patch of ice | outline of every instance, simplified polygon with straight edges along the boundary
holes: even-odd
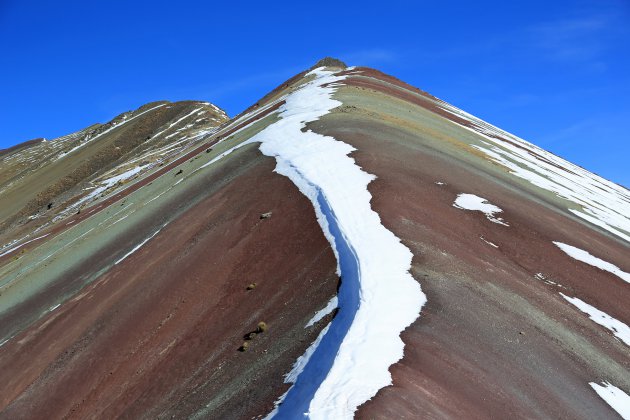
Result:
[[[617,276],[630,284],[630,273],[622,271],[620,268],[610,263],[592,255],[588,252],[579,248],[559,242],[552,242],[568,255],[577,260],[611,273]]]
[[[594,382],[590,382],[589,384],[601,398],[625,420],[630,420],[630,396],[620,389],[607,382],[602,382],[602,386]]]
[[[587,314],[591,320],[609,330],[613,332],[613,334],[627,345],[630,346],[630,329],[627,325],[594,307],[588,304],[576,297],[572,298],[560,293],[563,298],[575,306],[581,311]]]
[[[338,298],[335,294],[330,300],[326,306],[315,314],[311,320],[306,324],[305,328],[310,327],[318,322],[326,316],[334,311],[338,306]]]
[[[503,219],[495,216],[495,213],[499,213],[503,210],[490,203],[484,198],[474,195],[475,194],[460,193],[453,204],[453,207],[466,210],[476,211],[480,211],[485,214],[487,219],[495,223],[500,224],[505,226],[509,226]]]

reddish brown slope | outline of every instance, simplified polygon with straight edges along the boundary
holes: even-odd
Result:
[[[268,410],[282,389],[282,372],[286,372],[318,332],[315,328],[305,331],[297,319],[307,319],[336,291],[335,259],[317,224],[310,204],[288,180],[272,172],[274,162],[251,148],[213,177],[206,179],[161,209],[163,215],[146,220],[153,227],[120,239],[119,243],[139,242],[147,232],[170,220],[167,215],[181,213],[160,234],[117,266],[110,269],[70,301],[4,345],[0,362],[3,416],[11,418],[114,417],[186,416],[206,405],[219,417],[244,417]],[[250,352],[238,353],[244,334],[253,330],[259,321],[267,322],[270,330],[252,341]],[[90,270],[97,272],[119,256],[113,250]],[[259,214],[271,210],[274,217],[261,221]],[[182,212],[177,208],[188,202],[197,202]],[[250,282],[258,283],[253,291],[245,291]],[[203,185],[214,185],[204,193]],[[233,398],[246,393],[248,398]]]

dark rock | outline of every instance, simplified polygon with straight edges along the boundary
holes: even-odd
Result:
[[[335,67],[346,68],[347,66],[345,63],[338,59],[330,57],[325,57],[317,62],[312,68],[327,67]]]

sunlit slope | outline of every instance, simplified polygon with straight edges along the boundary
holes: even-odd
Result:
[[[139,166],[147,167],[168,155],[165,151],[176,151],[182,148],[181,139],[187,134],[190,142],[201,128],[217,127],[227,120],[227,116],[219,109],[208,103],[188,101],[175,103],[161,102],[146,105],[133,112],[123,113],[107,124],[99,124],[66,136],[7,152],[0,156],[0,218],[3,230],[16,223],[23,224],[30,220],[41,218],[48,219],[58,211],[73,203],[93,186],[90,182],[110,172],[116,173]]]
[[[229,122],[212,104],[185,102],[174,116],[157,117],[180,104],[151,103],[113,125],[90,127],[54,153],[26,154],[47,146],[40,142],[0,156],[20,156],[22,174],[6,193],[36,177],[38,161],[45,172],[103,142],[103,149],[115,147],[128,129],[149,115],[157,118],[150,131],[135,149],[49,201],[5,224],[0,260],[0,411],[3,417],[85,418],[90,417],[297,418],[308,412],[309,418],[619,418],[630,390],[630,284],[628,191],[398,80],[369,68],[347,68],[339,60],[327,59],[287,81]],[[100,138],[83,134],[97,128]]]
[[[628,276],[630,269],[628,233],[629,191],[461,111],[428,94],[372,69],[352,69],[334,96],[344,104],[307,128],[343,141],[357,149],[353,154],[359,166],[378,177],[368,188],[374,197],[371,204],[386,226],[414,253],[412,272],[427,295],[427,303],[417,321],[402,336],[406,344],[403,360],[392,367],[393,387],[386,387],[358,411],[359,418],[412,416],[422,413],[440,418],[483,418],[513,415],[526,417],[613,418],[617,415],[591,384],[611,384],[604,393],[616,387],[629,393],[629,353],[624,331],[630,323]],[[594,314],[606,314],[601,322]]]

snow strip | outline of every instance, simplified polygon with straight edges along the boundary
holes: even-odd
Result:
[[[58,160],[66,156],[83,147],[89,143],[119,127],[151,111],[166,105],[167,104],[161,104],[140,113],[130,118],[125,119],[121,122],[114,125],[102,132],[69,150],[69,151],[60,153],[55,160]]]
[[[630,273],[622,271],[620,268],[612,264],[592,255],[588,252],[579,248],[559,242],[552,242],[568,255],[577,260],[611,273],[617,276],[626,282],[630,283]]]
[[[152,140],[156,138],[180,122],[194,114],[199,111],[203,109],[201,108],[196,108],[191,112],[180,118],[174,122],[169,124],[166,128],[153,135],[151,139]]]
[[[114,265],[117,265],[139,249],[145,244],[159,233],[166,225],[163,225],[163,226],[144,240],[136,246],[126,254],[115,262]]]
[[[613,334],[627,345],[630,346],[630,329],[627,325],[594,307],[588,304],[576,297],[572,298],[560,293],[563,298],[575,306],[581,311],[587,314],[591,320],[600,325],[613,332]]]
[[[499,248],[499,246],[490,241],[489,241],[482,236],[480,236],[480,239],[487,244],[495,248]]]
[[[601,398],[625,420],[630,420],[630,397],[622,390],[614,386],[607,382],[602,382],[602,386],[594,382],[590,382],[589,384]]]
[[[453,204],[453,207],[466,210],[479,211],[483,212],[488,220],[506,226],[510,226],[502,220],[504,219],[495,216],[495,213],[499,213],[503,210],[490,203],[484,198],[472,194],[460,193]]]
[[[1,254],[0,253],[0,257],[1,257],[10,253],[22,247],[27,244],[43,238],[49,235],[50,234],[45,234],[47,235],[40,236],[33,239],[25,242],[21,244],[11,248]]]
[[[392,384],[388,367],[402,358],[404,344],[398,335],[417,318],[425,298],[418,284],[409,273],[412,254],[396,237],[381,224],[379,216],[370,207],[371,196],[366,187],[375,177],[361,170],[348,155],[354,150],[350,145],[310,131],[302,132],[307,122],[315,121],[342,103],[331,98],[336,88],[321,85],[344,79],[320,68],[308,73],[317,77],[287,96],[279,111],[281,119],[257,134],[250,140],[261,142],[260,149],[263,154],[275,157],[277,162],[275,171],[290,178],[314,205],[321,227],[336,253],[342,280],[339,296],[339,311],[316,349],[288,392],[276,415],[280,418],[297,418],[307,412],[310,418],[351,418],[357,407],[375,395],[380,388]]]
[[[366,187],[375,177],[361,170],[348,155],[355,149],[350,145],[310,131],[302,132],[307,123],[316,120],[342,103],[331,98],[335,88],[327,84],[344,79],[320,68],[307,74],[315,78],[287,96],[278,111],[280,119],[246,141],[215,158],[213,162],[248,144],[259,142],[261,153],[276,158],[277,164],[275,171],[290,178],[314,206],[318,221],[336,256],[342,281],[338,297],[339,311],[298,374],[282,402],[270,416],[278,418],[300,418],[306,413],[312,419],[351,419],[357,407],[375,395],[379,389],[392,383],[388,367],[402,358],[404,345],[399,334],[417,318],[426,299],[418,284],[409,273],[412,254],[395,235],[383,226],[378,215],[370,207],[371,196]]]
[[[334,311],[338,306],[338,298],[335,294],[330,300],[326,306],[315,314],[311,320],[306,324],[305,328],[308,328],[314,325],[326,316]]]
[[[70,207],[72,208],[76,208],[86,202],[90,201],[105,191],[109,188],[115,185],[117,182],[126,180],[132,177],[143,170],[145,168],[151,165],[145,165],[141,166],[138,166],[116,176],[111,177],[101,181],[100,182],[101,185],[96,188],[90,193],[79,200]]]

